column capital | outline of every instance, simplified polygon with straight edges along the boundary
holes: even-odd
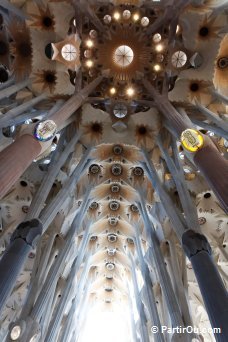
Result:
[[[203,251],[207,252],[210,256],[212,253],[211,247],[205,236],[196,232],[192,230],[187,230],[182,236],[182,246],[185,252],[189,259],[190,259],[195,255]]]
[[[18,226],[15,231],[12,235],[11,238],[11,242],[15,241],[17,239],[23,239],[26,243],[32,247],[35,247],[38,237],[42,234],[42,227],[43,229],[41,222],[37,219],[31,219],[33,220],[23,222],[20,224]]]
[[[18,133],[17,137],[21,137],[22,136],[27,135],[31,136],[37,144],[41,145],[40,146],[40,151],[37,157],[41,158],[41,157],[51,146],[53,140],[55,136],[56,133],[53,129],[53,137],[51,134],[52,132],[49,132],[50,136],[49,138],[45,140],[45,136],[43,141],[40,139],[38,139],[37,134],[38,125],[40,125],[44,124],[49,121],[53,121],[48,119],[49,120],[42,120],[37,123],[27,125],[27,124],[22,125],[19,132]],[[47,129],[44,135],[48,136],[48,132]],[[54,121],[53,124],[55,125]]]

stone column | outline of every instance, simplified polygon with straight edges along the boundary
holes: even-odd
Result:
[[[74,315],[76,308],[76,306],[75,297],[72,302],[72,304],[69,313],[68,313],[66,321],[64,325],[63,331],[61,335],[61,339],[57,340],[60,342],[61,341],[67,341],[69,334],[71,330],[72,322],[73,324]]]
[[[213,328],[221,328],[221,333],[215,333],[216,342],[228,342],[228,294],[214,262],[212,256],[211,248],[205,236],[190,230],[183,234],[182,241],[183,249],[191,262],[205,305],[212,327]]]
[[[103,76],[99,76],[94,80],[86,86],[78,93],[74,95],[58,110],[53,115],[49,117],[49,119],[54,121],[57,125],[58,127],[72,115],[78,109],[79,109],[86,100],[90,93],[100,84],[103,79]]]
[[[50,224],[54,219],[61,207],[64,203],[69,195],[70,192],[75,185],[78,180],[83,172],[83,169],[85,169],[85,165],[91,150],[92,149],[88,148],[73,172],[64,185],[64,186],[58,193],[50,202],[44,209],[40,215],[40,219],[43,224],[43,231],[45,232]],[[85,194],[85,198],[87,197],[88,191],[91,187],[89,185],[87,191]]]
[[[41,150],[41,146],[39,142],[34,139],[32,135],[24,134],[12,144],[5,149],[0,153],[0,199],[4,196],[11,187],[19,178],[36,157],[40,154]],[[54,121],[57,125],[58,128],[83,104],[89,95],[99,84],[102,80],[104,76],[99,76],[78,93],[70,98],[59,110],[49,117],[49,119]],[[15,93],[18,89],[14,89]],[[22,86],[24,87],[26,83]],[[1,97],[1,91],[0,94]]]
[[[12,77],[10,78],[5,82],[1,84],[0,85],[0,90],[4,89],[14,84],[15,82],[14,78]]]
[[[133,283],[135,298],[137,308],[139,316],[139,325],[140,329],[141,337],[142,342],[149,342],[149,336],[147,326],[147,319],[145,314],[144,305],[142,302],[138,285],[136,273],[134,259],[133,261],[133,257],[129,252],[128,256],[130,260],[131,264],[131,274]]]
[[[9,190],[12,186],[19,178],[31,163],[33,159],[37,157],[41,151],[41,147],[40,143],[28,134],[23,135],[10,145],[6,148],[0,153],[0,198],[2,198]]]
[[[69,299],[72,298],[72,293],[74,293],[73,289],[75,286],[75,282],[76,272],[75,261],[70,271],[68,278],[67,278],[65,287],[62,291],[61,298],[55,311],[53,315],[50,323],[48,329],[47,334],[45,337],[45,342],[49,342],[56,341],[60,326],[64,313],[65,310],[68,304]]]
[[[203,175],[206,179],[211,188],[220,202],[227,214],[228,212],[228,161],[223,158],[220,153],[212,142],[208,139],[208,143],[203,146],[195,155],[193,158],[195,164],[201,171]]]
[[[0,275],[1,273],[0,282],[0,313],[2,309],[3,309],[7,299],[11,293],[16,283],[16,279],[23,267],[26,258],[30,251],[36,244],[38,238],[41,234],[42,230],[42,224],[37,220],[35,219],[30,221],[24,222],[19,225],[13,235],[12,235],[10,244],[8,248],[4,254],[0,262]]]
[[[61,167],[63,166],[70,154],[74,149],[80,137],[80,135],[78,132],[71,140],[66,147],[62,152],[63,153],[58,154],[58,159],[53,162],[50,166],[45,177],[44,177],[38,190],[35,194],[34,196],[27,215],[27,219],[28,219],[39,216],[44,206],[46,200],[53,184],[57,175],[59,172]],[[81,173],[82,170],[78,171]]]
[[[21,104],[14,108],[8,111],[4,116],[0,117],[0,128],[6,127],[10,125],[11,122],[21,114],[30,109],[37,104],[43,100],[47,98],[46,94],[42,94],[38,96],[37,96],[26,102]]]
[[[154,296],[153,287],[152,281],[151,281],[149,268],[144,259],[144,256],[142,252],[142,248],[139,236],[140,236],[139,226],[138,228],[136,225],[136,238],[135,238],[138,257],[139,262],[142,276],[143,276],[144,282],[145,292],[144,290],[145,296],[145,300],[147,303],[147,307],[150,317],[150,319],[153,325],[154,326],[158,327],[158,332],[153,336],[155,341],[158,342],[165,342],[164,337],[162,333],[161,332],[161,324],[157,308],[156,301]]]
[[[1,100],[10,96],[16,93],[30,84],[30,80],[28,79],[26,80],[21,82],[14,85],[10,86],[7,88],[1,90],[0,93],[0,100]]]
[[[14,5],[8,0],[1,0],[1,2],[0,6],[7,10],[7,11],[12,12],[10,13],[19,17],[23,20],[24,20],[28,17],[27,16],[24,12]]]
[[[228,212],[228,163],[221,155],[214,145],[209,137],[203,134],[204,142],[204,147],[195,152],[190,154],[198,168],[200,169],[214,192],[222,205],[225,211]],[[167,120],[179,138],[183,131],[190,128],[194,129],[194,125],[190,126],[190,121],[185,117],[180,115],[172,105],[169,101],[167,97],[163,96],[157,92],[157,90],[153,87],[149,81],[144,80],[144,85],[152,95],[157,107]],[[190,157],[189,152],[186,156]]]
[[[185,326],[182,317],[178,301],[174,292],[170,278],[167,270],[165,264],[163,256],[161,252],[159,240],[158,239],[152,222],[150,222],[144,202],[142,200],[138,205],[144,224],[145,232],[147,240],[149,247],[147,252],[148,256],[149,262],[152,266],[152,260],[156,267],[157,272],[161,286],[167,306],[173,327]],[[173,340],[181,338],[186,342],[190,340],[190,335],[184,334],[179,334],[179,336],[173,338]]]

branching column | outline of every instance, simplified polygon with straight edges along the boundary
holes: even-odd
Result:
[[[190,230],[183,234],[182,241],[183,248],[189,259],[190,260],[196,276],[199,286],[207,311],[212,327],[221,329],[221,333],[216,333],[215,336],[216,340],[220,342],[224,342],[228,341],[228,294],[214,262],[212,258],[211,248],[206,238],[206,237],[191,230]]]
[[[131,271],[134,290],[136,304],[139,316],[139,322],[141,337],[142,342],[149,342],[149,337],[147,327],[147,319],[145,314],[144,307],[143,303],[142,303],[139,289],[137,279],[134,261],[133,258],[133,257],[129,252],[129,255],[128,255],[131,262]]]
[[[0,198],[2,198],[9,190],[12,186],[19,178],[31,163],[39,154],[41,151],[41,144],[30,135],[26,134],[17,139],[17,140],[3,150],[0,154]]]
[[[16,93],[30,84],[30,80],[28,79],[26,80],[21,82],[14,85],[12,85],[6,88],[1,90],[0,93],[0,100],[4,99]]]
[[[15,285],[17,277],[19,273],[24,265],[25,260],[31,250],[35,245],[38,239],[42,232],[42,226],[39,221],[34,219],[30,221],[24,222],[20,224],[14,233],[11,238],[11,242],[9,247],[4,254],[0,262],[0,275],[1,273],[0,282],[0,313],[5,306],[6,301],[12,290]]]
[[[204,135],[204,146],[197,151],[191,154],[196,165],[200,169],[225,210],[228,212],[228,161],[223,158],[212,142],[210,138]],[[194,128],[194,125],[190,126],[189,124],[190,120],[184,117],[179,114],[169,101],[167,97],[160,95],[157,91],[151,84],[148,80],[144,80],[144,85],[151,94],[156,104],[158,109],[164,116],[168,121],[179,138],[184,130],[191,128]]]
[[[156,302],[153,291],[153,285],[150,276],[150,272],[148,266],[145,261],[144,258],[142,251],[142,248],[139,236],[140,234],[138,227],[134,227],[137,229],[136,232],[136,245],[140,266],[142,275],[144,280],[145,285],[145,296],[147,303],[147,308],[150,315],[150,318],[153,325],[159,328],[158,333],[154,335],[154,340],[157,342],[162,342],[164,341],[164,337],[162,333],[161,332],[161,325],[158,312],[157,309]]]
[[[10,126],[11,122],[16,118],[18,119],[18,116],[28,110],[32,108],[39,103],[47,98],[47,96],[46,94],[42,94],[38,96],[10,110],[2,117],[0,117],[0,128]]]
[[[23,173],[36,157],[40,154],[42,149],[40,142],[33,137],[33,135],[25,134],[20,137],[12,144],[5,149],[0,153],[0,198],[2,198]],[[99,76],[77,94],[73,96],[55,113],[48,118],[54,121],[57,125],[58,128],[83,104],[89,95],[99,84],[102,80],[104,76]]]
[[[72,115],[76,110],[80,108],[83,103],[84,103],[91,92],[100,84],[103,79],[103,76],[99,76],[93,81],[84,88],[78,93],[74,95],[55,113],[51,116],[48,118],[54,121],[57,125],[58,127]]]

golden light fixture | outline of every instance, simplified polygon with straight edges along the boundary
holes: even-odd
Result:
[[[127,88],[127,91],[126,92],[129,97],[131,97],[135,94],[135,90],[131,87]]]
[[[92,48],[94,45],[93,41],[90,39],[89,38],[86,42],[86,46],[89,48]]]
[[[159,72],[161,70],[161,66],[159,64],[155,64],[153,67],[154,71]]]
[[[88,68],[91,68],[93,65],[94,64],[92,60],[87,60],[86,63],[85,63]]]
[[[114,12],[113,17],[115,20],[119,20],[121,16],[119,12]]]
[[[112,95],[116,94],[116,88],[112,87],[110,90],[110,94]]]
[[[140,18],[139,14],[137,13],[136,12],[133,16],[133,20],[136,21],[138,21]]]
[[[195,152],[202,148],[202,147],[204,143],[204,139],[200,132],[198,130],[192,129],[187,129],[181,133],[181,141],[182,145],[187,151],[191,152]]]
[[[155,50],[158,52],[161,52],[164,48],[165,47],[161,44],[159,44],[155,46]]]

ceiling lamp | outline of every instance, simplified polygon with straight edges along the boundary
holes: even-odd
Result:
[[[128,67],[133,61],[134,57],[134,53],[132,49],[129,46],[125,45],[121,45],[115,50],[114,55],[114,62],[119,66],[123,68]]]
[[[118,21],[119,20],[121,16],[119,12],[114,12],[113,17],[114,19]]]
[[[114,270],[115,266],[115,264],[113,263],[106,263],[106,268],[110,271]]]
[[[149,25],[149,21],[150,22],[148,17],[143,17],[141,20],[141,24],[143,27],[147,27]]]
[[[98,35],[96,30],[91,30],[89,34],[89,36],[93,39],[97,38],[97,34]]]
[[[131,12],[128,10],[124,10],[123,13],[123,18],[126,20],[130,19],[131,15]]]
[[[91,236],[90,241],[94,242],[95,241],[96,241],[98,237],[96,236]]]
[[[97,202],[92,202],[89,207],[89,208],[93,210],[97,209],[99,205],[98,204]]]
[[[107,274],[106,277],[106,279],[110,280],[113,279],[113,275],[111,274]]]
[[[87,60],[85,64],[87,65],[85,66],[89,68],[93,67],[93,63],[94,64],[92,60]]]
[[[202,148],[204,141],[204,139],[200,132],[194,129],[187,129],[181,133],[181,142],[183,146],[187,151],[191,152],[195,152]]]
[[[113,153],[116,155],[121,155],[123,152],[123,147],[120,145],[114,145],[113,148]]]
[[[116,226],[118,222],[118,219],[115,217],[110,217],[109,220],[109,224],[112,226]]]
[[[10,335],[11,340],[15,341],[18,340],[21,334],[21,327],[19,325],[15,325],[12,329]]]
[[[219,58],[217,62],[217,66],[221,69],[224,69],[228,67],[228,57],[223,57]]]
[[[126,92],[127,94],[127,96],[131,97],[135,94],[135,90],[131,87],[129,87]]]
[[[113,112],[115,116],[115,117],[119,118],[123,118],[126,117],[126,116],[128,112],[128,110],[126,105],[119,103],[121,104],[116,104],[113,110]]]
[[[112,87],[111,89],[110,87],[110,93],[111,95],[115,95],[116,93],[116,88]]]
[[[117,241],[117,236],[114,234],[109,234],[107,237],[108,241],[112,243],[113,243]]]
[[[120,186],[117,184],[115,184],[111,186],[111,192],[116,193],[118,193],[120,190]]]
[[[155,64],[153,67],[154,71],[159,72],[161,70],[161,66],[159,64]]]
[[[109,248],[108,251],[108,255],[110,256],[114,256],[116,253],[116,249],[114,248]]]
[[[161,44],[159,44],[155,46],[155,49],[157,52],[161,52],[163,50],[164,46]]]
[[[119,209],[120,205],[117,201],[111,201],[109,204],[109,208],[113,211],[117,211]]]
[[[140,166],[139,168],[138,166],[133,169],[133,174],[136,176],[143,176],[144,175],[144,171]]]
[[[76,60],[77,56],[77,51],[74,45],[70,44],[67,44],[63,46],[61,52],[63,58],[67,61],[72,61]]]
[[[181,68],[186,64],[187,60],[187,56],[185,52],[181,51],[176,51],[172,56],[171,60],[172,64],[175,68]]]
[[[154,43],[159,43],[160,42],[162,38],[160,34],[159,33],[155,33],[157,34],[154,34],[153,39]]]
[[[138,21],[140,17],[138,13],[135,13],[133,16],[133,20],[136,21]]]
[[[107,24],[111,23],[112,18],[111,17],[110,15],[105,15],[103,19],[104,23]]]
[[[113,164],[111,168],[111,171],[113,175],[118,176],[122,174],[122,168],[121,164]]]
[[[106,287],[105,290],[107,292],[112,292],[114,290],[110,287]]]
[[[96,174],[100,172],[101,170],[100,166],[97,164],[92,164],[89,168],[89,172],[93,174]]]
[[[86,46],[89,48],[92,48],[94,45],[93,41],[90,39],[89,38],[86,42]]]
[[[139,211],[138,207],[134,204],[133,203],[130,207],[130,210],[133,212],[139,212]]]
[[[127,238],[127,243],[132,244],[134,244],[134,240],[131,238]]]

